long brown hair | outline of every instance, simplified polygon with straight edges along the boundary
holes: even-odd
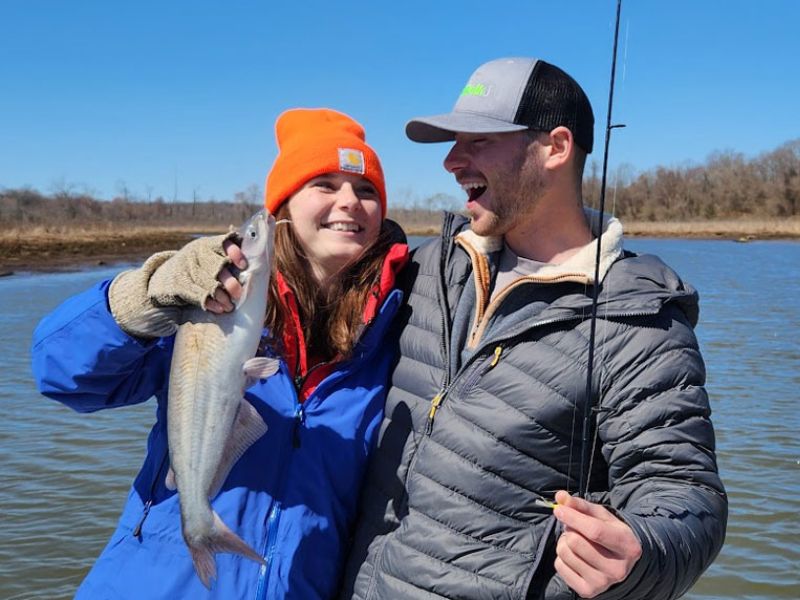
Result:
[[[363,313],[369,295],[373,293],[379,279],[385,256],[394,242],[394,237],[384,223],[378,236],[362,253],[356,260],[352,261],[333,277],[327,290],[322,290],[314,276],[310,264],[292,227],[281,224],[276,227],[274,243],[274,265],[294,293],[308,356],[321,360],[329,360],[339,355],[345,358],[349,357],[357,341],[363,326]],[[281,301],[276,276],[270,279],[266,325],[270,333],[269,342],[277,352],[281,351],[282,332],[291,319],[288,307]],[[276,220],[288,218],[288,205],[284,202],[275,215]]]

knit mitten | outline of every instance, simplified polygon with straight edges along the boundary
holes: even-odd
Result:
[[[112,283],[109,290],[109,303],[112,314],[119,325],[125,332],[136,337],[147,338],[161,337],[174,334],[181,323],[182,309],[188,306],[198,306],[205,309],[206,303],[220,286],[218,277],[223,268],[230,263],[223,248],[224,241],[237,239],[237,233],[233,231],[223,235],[199,238],[185,245],[181,250],[156,253],[146,260],[141,268],[120,273]]]

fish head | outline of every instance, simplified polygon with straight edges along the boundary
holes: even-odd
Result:
[[[241,242],[240,248],[247,261],[247,268],[238,274],[238,278],[243,287],[242,295],[235,303],[238,308],[248,300],[253,292],[254,286],[260,290],[256,293],[265,297],[270,275],[273,250],[275,223],[275,219],[265,208],[256,213],[242,225],[239,231]],[[255,281],[262,282],[256,285]]]
[[[239,230],[239,235],[241,239],[241,250],[245,257],[248,264],[246,272],[251,273],[270,270],[273,250],[275,219],[266,209],[261,209],[246,221]]]

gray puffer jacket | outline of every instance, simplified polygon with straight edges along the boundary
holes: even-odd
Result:
[[[446,215],[442,239],[418,248],[405,272],[410,292],[398,332],[400,357],[393,376],[379,439],[361,501],[361,515],[345,575],[342,597],[369,600],[411,598],[510,599],[570,597],[570,591],[553,569],[554,551],[558,530],[552,511],[535,504],[543,496],[550,499],[557,489],[577,490],[580,474],[582,414],[586,398],[587,360],[595,243],[589,245],[565,263],[519,280],[489,304],[488,290],[502,241],[473,235],[462,217]],[[606,504],[631,526],[644,551],[629,577],[599,598],[669,599],[684,593],[716,556],[724,540],[728,502],[717,471],[703,363],[692,328],[698,317],[697,293],[657,258],[623,252],[620,222],[607,218],[604,226],[593,393],[597,434],[589,479],[590,499]]]

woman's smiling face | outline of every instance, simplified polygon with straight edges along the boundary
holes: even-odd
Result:
[[[360,175],[334,172],[314,177],[303,185],[287,202],[290,220],[301,245],[318,281],[323,284],[333,275],[359,256],[377,237],[380,231],[382,219],[380,198],[377,190],[371,182]]]

